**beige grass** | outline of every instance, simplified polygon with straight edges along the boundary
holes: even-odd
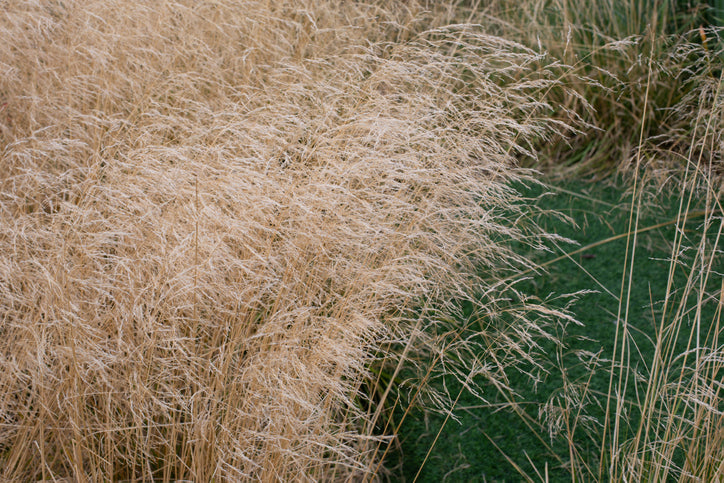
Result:
[[[398,357],[382,349],[395,342],[417,354],[437,354],[437,342],[413,331],[412,309],[427,300],[441,314],[456,309],[450,301],[483,290],[495,297],[495,282],[526,262],[501,245],[508,237],[536,242],[536,233],[514,226],[526,205],[505,183],[528,175],[514,168],[514,154],[529,153],[532,140],[566,126],[549,123],[541,96],[557,78],[539,54],[468,25],[454,25],[452,2],[429,12],[415,2],[216,2],[84,1],[10,1],[0,11],[0,191],[0,478],[7,480],[192,480],[196,481],[341,479],[371,476],[381,452],[371,442],[388,441],[374,431],[359,388],[372,360]],[[486,329],[508,331],[504,349],[511,364],[532,347],[528,330]],[[466,374],[464,357],[444,368]]]

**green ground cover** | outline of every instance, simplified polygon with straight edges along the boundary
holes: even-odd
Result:
[[[538,382],[519,372],[508,373],[519,410],[525,413],[523,418],[513,413],[509,398],[487,386],[488,406],[466,391],[462,391],[455,413],[457,420],[419,410],[409,413],[400,432],[400,470],[406,480],[431,481],[519,481],[523,478],[507,458],[531,476],[547,473],[551,481],[571,481],[565,426],[557,429],[546,424],[542,411],[546,402],[553,402],[549,415],[558,407],[566,407],[566,394],[587,392],[582,413],[591,419],[581,419],[573,437],[578,450],[597,466],[600,435],[609,381],[608,361],[613,355],[627,238],[610,239],[627,232],[632,195],[619,185],[570,182],[554,187],[552,194],[539,198],[537,205],[544,210],[554,210],[573,218],[575,226],[545,214],[538,221],[545,229],[575,240],[581,245],[549,244],[550,252],[530,253],[531,257],[541,264],[589,245],[604,242],[546,266],[549,273],[532,275],[516,288],[536,299],[546,300],[558,307],[565,307],[572,299],[566,295],[585,290],[592,291],[579,295],[570,310],[583,325],[561,324],[559,334],[566,347],[543,343],[543,351],[550,355],[543,368],[528,367]],[[637,419],[636,401],[645,393],[645,378],[654,353],[654,339],[662,308],[659,302],[665,292],[680,195],[651,192],[643,195],[632,282],[629,314],[632,348],[629,363],[642,378],[629,386],[627,395],[629,423],[622,428],[622,440],[632,437]],[[692,206],[689,211],[694,214],[686,227],[686,246],[697,246],[701,217],[695,214],[702,207]],[[677,270],[674,287],[683,286],[693,252],[683,251],[682,265]],[[678,337],[679,351],[684,349],[693,326],[688,324]],[[449,393],[456,396],[461,386],[457,381],[440,379],[435,384],[447,384]],[[703,303],[704,320],[714,320],[715,303]],[[540,187],[528,191],[529,196],[540,196]],[[723,272],[720,263],[713,273]],[[686,317],[693,321],[693,313]]]

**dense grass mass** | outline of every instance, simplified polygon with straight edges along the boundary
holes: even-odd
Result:
[[[557,164],[569,139],[579,166],[623,170],[632,178],[634,200],[643,199],[641,173],[659,189],[672,180],[703,201],[704,229],[716,233],[714,244],[698,247],[692,264],[678,263],[689,240],[677,234],[672,246],[672,270],[689,270],[681,305],[667,286],[656,359],[642,403],[643,421],[634,441],[621,437],[629,375],[626,283],[622,281],[618,323],[596,465],[581,459],[571,443],[567,472],[589,479],[628,475],[704,479],[724,472],[716,422],[722,415],[720,330],[721,294],[710,283],[719,276],[722,145],[721,44],[717,28],[696,25],[698,10],[681,21],[677,3],[656,3],[653,16],[635,0],[599,10],[588,25],[588,10],[569,0],[509,2],[283,1],[20,0],[0,3],[0,433],[0,479],[103,481],[371,480],[385,478],[384,461],[401,425],[392,408],[421,406],[450,416],[460,393],[434,381],[452,380],[488,405],[491,388],[518,404],[506,374],[545,368],[544,340],[557,345],[559,328],[576,322],[571,313],[520,291],[518,282],[538,268],[528,255],[562,238],[538,227],[540,209],[512,186],[538,184],[536,172],[520,168],[521,159],[538,168]],[[665,338],[705,301],[718,307],[714,337],[691,339],[678,380],[666,370],[674,355]],[[631,241],[622,257],[624,273],[635,253],[639,204],[632,204],[628,228]],[[681,216],[689,212],[688,199],[681,197]],[[572,422],[582,414],[565,407]],[[582,138],[597,135],[587,149]]]
[[[495,293],[497,279],[527,262],[499,242],[509,237],[536,242],[534,229],[517,229],[506,217],[526,206],[506,182],[529,176],[514,167],[516,153],[530,153],[533,140],[566,127],[548,122],[540,93],[554,82],[556,72],[540,68],[539,53],[486,33],[477,26],[447,25],[448,4],[433,13],[411,3],[265,2],[125,2],[127,1],[6,2],[0,16],[1,103],[0,240],[1,397],[0,478],[23,481],[69,477],[94,480],[306,480],[371,476],[377,469],[383,435],[374,427],[379,415],[361,389],[375,359],[391,364],[400,357],[390,347],[408,345],[416,355],[439,353],[439,341],[413,329],[420,306],[427,303],[426,324],[444,323],[450,297],[465,298],[471,290]],[[527,354],[529,337],[490,325],[487,330],[509,338],[505,350]],[[467,376],[469,362],[461,358],[444,369]],[[444,406],[445,394],[426,399]]]

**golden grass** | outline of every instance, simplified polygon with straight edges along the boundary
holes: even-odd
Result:
[[[393,344],[439,360],[440,342],[415,330],[414,309],[427,303],[436,307],[425,324],[449,322],[454,303],[477,291],[496,296],[496,282],[527,262],[502,245],[509,237],[536,244],[536,232],[516,226],[515,218],[525,218],[525,202],[505,183],[529,176],[515,167],[514,155],[531,153],[532,141],[567,126],[549,121],[543,97],[559,74],[538,53],[456,21],[452,1],[429,11],[416,2],[298,2],[82,1],[10,1],[0,10],[0,359],[0,478],[7,480],[134,480],[150,481],[307,480],[373,477],[386,437],[373,430],[379,413],[365,409],[361,385],[373,360],[398,360]],[[498,329],[508,365],[534,347],[526,330]],[[467,374],[465,357],[446,361],[445,370]]]

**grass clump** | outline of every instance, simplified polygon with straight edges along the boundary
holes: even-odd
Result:
[[[613,170],[629,174],[636,165],[636,153],[642,149],[646,154],[643,165],[664,178],[683,171],[690,148],[705,150],[707,159],[713,160],[713,175],[720,177],[722,172],[722,145],[720,136],[713,145],[701,146],[700,117],[702,107],[722,105],[712,101],[720,81],[724,44],[721,37],[721,24],[716,21],[716,10],[704,2],[694,3],[675,0],[618,0],[599,2],[585,2],[566,0],[529,0],[521,2],[493,2],[483,7],[478,2],[470,6],[470,18],[485,25],[488,30],[506,38],[518,41],[572,67],[563,73],[561,81],[569,90],[551,92],[553,105],[564,107],[564,117],[574,110],[589,125],[578,135],[541,146],[540,167],[556,171],[562,179],[570,174],[608,176]],[[714,132],[722,132],[721,115],[712,112]]]
[[[413,2],[246,2],[243,8],[233,2],[65,1],[7,3],[0,14],[0,304],[2,373],[0,377],[0,478],[10,480],[73,478],[79,480],[308,480],[373,476],[386,438],[362,385],[375,361],[394,364],[406,347],[426,373],[425,361],[472,350],[460,339],[452,349],[419,328],[418,307],[436,307],[424,312],[424,324],[444,326],[470,293],[487,292],[493,301],[504,292],[498,281],[531,264],[501,243],[508,238],[536,245],[543,235],[510,222],[527,209],[524,201],[507,183],[531,176],[514,166],[516,154],[534,155],[535,141],[568,129],[565,123],[550,120],[543,94],[556,85],[560,67],[523,45],[492,36],[474,25],[449,25],[454,4],[441,3],[432,12]],[[491,321],[479,329],[490,336],[485,351],[506,353],[502,366],[527,358],[535,346],[527,331]],[[445,358],[445,371],[466,378],[473,363],[463,357]],[[521,304],[513,313],[522,321],[531,309]],[[493,380],[504,367],[484,367]],[[443,406],[449,399],[442,393],[429,399]]]

